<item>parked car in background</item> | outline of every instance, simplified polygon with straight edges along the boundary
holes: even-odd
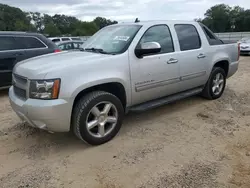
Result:
[[[0,88],[9,87],[12,83],[12,70],[16,63],[26,59],[45,54],[57,52],[61,51],[54,43],[41,34],[36,33],[22,32],[13,32],[1,31],[0,34]]]
[[[68,41],[82,41],[81,38],[77,37],[49,37],[49,39],[55,43],[59,42]]]
[[[83,51],[73,52],[67,52],[49,55],[25,61],[16,65],[14,71],[15,82],[9,91],[9,95],[11,106],[20,118],[34,127],[54,132],[66,132],[72,130],[78,138],[92,145],[102,144],[112,139],[120,130],[125,112],[138,112],[158,107],[193,95],[200,94],[210,100],[219,99],[222,95],[226,85],[226,79],[232,76],[238,70],[239,50],[237,43],[225,44],[214,35],[206,26],[194,21],[149,21],[145,22],[120,24],[108,26],[100,30],[83,44]]]
[[[240,51],[241,55],[250,55],[250,38],[244,38],[239,41],[240,47]]]
[[[78,41],[68,41],[64,42],[59,42],[55,44],[63,51],[79,50],[80,50],[82,45],[84,42]]]

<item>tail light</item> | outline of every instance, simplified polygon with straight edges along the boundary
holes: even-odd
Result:
[[[60,52],[62,51],[59,49],[55,49],[54,51],[55,53]]]

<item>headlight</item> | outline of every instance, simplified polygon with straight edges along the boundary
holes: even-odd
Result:
[[[30,85],[30,93],[29,97],[35,99],[57,99],[59,95],[60,85],[60,79],[52,79],[48,80],[31,80]]]

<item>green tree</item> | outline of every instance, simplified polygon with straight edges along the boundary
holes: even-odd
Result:
[[[70,34],[75,30],[77,25],[79,22],[79,20],[77,18],[70,16],[56,14],[52,17],[53,21],[53,22],[61,32],[61,33],[65,35]]]
[[[108,19],[101,17],[96,17],[93,21],[99,29],[101,29],[106,26],[114,24],[115,24],[119,23],[116,21],[112,21]]]
[[[94,33],[98,31],[98,28],[94,22],[79,22],[76,28],[72,34],[72,35],[77,36],[90,36],[94,34]]]
[[[242,16],[243,16],[245,11],[244,10],[244,9],[238,6],[236,6],[232,8],[230,12],[230,19],[231,27],[231,31],[241,31],[244,26],[243,20]]]
[[[219,4],[212,7],[206,11],[204,19],[194,19],[201,22],[210,28],[212,31],[217,32],[235,32],[246,31],[250,31],[250,10],[246,10],[243,8],[239,6],[231,7],[227,5],[223,4]]]
[[[46,25],[45,23],[44,34],[51,36],[50,37],[60,36],[61,34],[60,30],[57,28],[57,26],[52,23],[47,23]]]
[[[50,36],[69,35],[76,35],[81,36],[88,35],[92,35],[101,28],[105,27],[105,26],[117,23],[116,21],[112,21],[106,18],[98,17],[93,21],[89,22],[82,21],[72,16],[63,15],[57,14],[51,16],[47,14],[42,14],[38,12],[23,12],[21,9],[2,4],[0,4],[0,30],[4,30],[9,31],[11,30],[16,31],[33,31],[43,33]]]
[[[239,13],[238,16],[234,19],[235,21],[235,31],[250,31],[250,10],[245,10],[241,12],[240,11],[240,15]]]
[[[49,14],[44,14],[43,16],[43,20],[44,24],[47,24],[53,22],[53,20],[52,16],[48,15]]]
[[[231,24],[232,24],[230,19],[231,7],[227,5],[223,4],[218,4],[220,5],[216,5],[207,10],[205,14],[205,18],[202,22],[212,29],[215,32],[225,32],[230,30],[231,28]]]
[[[43,31],[44,27],[44,17],[41,13],[37,12],[31,12],[27,13],[27,16],[31,23],[33,22],[33,24],[36,29],[36,31],[41,32]]]
[[[12,30],[19,30],[24,31],[29,30],[33,27],[32,26],[28,18],[27,17],[25,12],[18,8],[12,7],[9,6],[4,4],[0,4],[0,25],[1,30],[11,31]]]
[[[0,30],[5,30],[6,26],[4,18],[4,13],[1,9],[0,7]]]

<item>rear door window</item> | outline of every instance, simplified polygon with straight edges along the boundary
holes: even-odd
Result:
[[[60,42],[60,39],[52,39],[52,42]]]
[[[216,37],[212,32],[213,31],[211,31],[206,27],[202,25],[201,26],[205,34],[210,45],[219,45],[224,43]]]
[[[15,41],[14,37],[8,36],[0,36],[0,51],[13,50],[17,49],[16,41]]]
[[[67,38],[63,38],[60,40],[65,41],[69,41],[71,39]]]
[[[216,39],[214,35],[208,30],[204,27],[202,27],[208,39],[209,38],[211,40]]]
[[[74,49],[79,49],[83,43],[77,43],[79,42],[75,43],[76,42],[73,43]]]
[[[75,38],[71,38],[72,40],[81,41],[81,39],[77,37],[73,37]]]
[[[69,43],[71,42],[63,44],[58,45],[58,47],[62,50],[70,50],[74,49],[74,47],[73,43]]]
[[[180,46],[181,51],[184,51],[197,49],[201,48],[201,40],[197,30],[194,25],[188,24],[178,24],[174,26],[177,34]]]
[[[31,49],[46,48],[46,45],[43,43],[38,39],[34,37],[15,37],[15,38],[19,45],[19,49]]]
[[[65,45],[63,44],[57,46],[62,50],[65,50]]]
[[[65,44],[65,50],[70,50],[74,49],[73,43],[69,43]]]

